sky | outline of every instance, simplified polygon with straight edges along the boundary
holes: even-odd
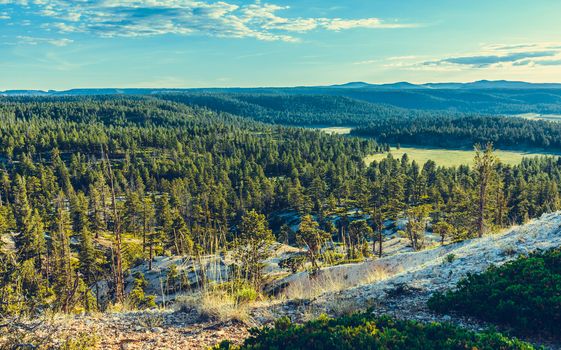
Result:
[[[377,83],[408,81],[413,83],[488,80],[521,80],[535,82],[561,82],[561,0],[471,0],[467,1],[441,0],[191,0],[0,0],[0,90],[17,89],[56,89],[115,87],[235,87],[324,85],[358,81]]]

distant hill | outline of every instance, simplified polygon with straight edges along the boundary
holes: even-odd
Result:
[[[466,83],[430,83],[419,85],[422,87],[437,89],[561,89],[561,84],[557,83],[532,83],[517,81],[513,81],[499,80],[497,81],[481,80],[476,82]]]
[[[354,82],[343,84],[329,86],[332,88],[355,88],[381,90],[432,89],[463,89],[467,90],[490,89],[561,89],[561,83],[533,83],[518,81],[511,81],[501,80],[493,81],[485,80],[475,81],[476,82],[462,83],[449,82],[447,83],[435,83],[415,84],[407,82],[399,82],[387,84],[371,84],[363,82]]]
[[[243,88],[85,88],[65,90],[58,91],[54,90],[45,91],[39,90],[7,90],[0,93],[0,95],[7,96],[53,96],[62,95],[66,96],[79,95],[130,94],[151,94],[165,92],[203,91],[238,92],[249,91],[253,92],[292,91],[334,89],[355,89],[378,90],[422,90],[426,89],[453,90],[461,89],[466,90],[493,89],[511,89],[524,90],[547,89],[561,89],[561,83],[533,83],[518,81],[497,80],[497,81],[482,80],[468,83],[457,83],[453,82],[445,83],[435,83],[415,84],[407,82],[401,82],[382,84],[374,84],[363,82],[351,82],[340,84],[325,86],[273,87]]]
[[[182,94],[205,94],[238,95],[235,99],[244,94],[254,95],[261,94],[283,96],[337,96],[378,105],[382,104],[409,109],[451,111],[488,114],[521,114],[526,113],[561,114],[561,83],[533,83],[501,80],[497,81],[482,80],[468,83],[437,83],[415,84],[404,82],[385,84],[371,84],[364,82],[352,82],[336,85],[324,86],[276,87],[244,88],[210,88],[178,89],[156,88],[122,88],[76,89],[63,91],[15,90],[0,92],[1,96],[37,96],[42,97],[54,96],[125,95],[157,95],[173,93]]]

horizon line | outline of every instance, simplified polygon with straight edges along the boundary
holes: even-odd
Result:
[[[332,87],[339,87],[354,84],[364,84],[372,86],[377,86],[381,87],[402,84],[407,84],[419,86],[423,86],[435,84],[440,84],[444,85],[449,84],[461,84],[465,85],[469,84],[485,82],[490,83],[512,83],[538,85],[561,85],[561,82],[543,82],[516,80],[507,80],[503,79],[493,80],[481,79],[472,81],[440,81],[418,82],[401,81],[385,82],[350,81],[341,83],[306,85],[291,85],[247,86],[220,86],[198,87],[169,87],[161,86],[129,87],[116,87],[112,86],[94,87],[77,87],[60,89],[21,88],[0,90],[0,93],[4,93],[22,91],[32,91],[45,93],[54,92],[63,92],[77,90],[99,90],[103,89],[128,90],[145,90],[149,89],[172,90],[232,89],[258,89],[291,88],[309,88]]]

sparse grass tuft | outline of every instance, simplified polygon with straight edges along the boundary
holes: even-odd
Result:
[[[249,321],[248,304],[237,302],[236,297],[225,291],[221,290],[212,290],[180,296],[176,301],[177,307],[181,310],[196,310],[200,318],[205,319],[223,321],[233,320],[248,323]]]
[[[367,264],[360,265],[353,269],[328,269],[322,270],[315,276],[308,278],[301,278],[289,285],[284,292],[284,296],[288,299],[313,299],[325,293],[334,292],[338,292],[346,289],[369,284],[382,280],[388,277],[388,273],[380,267],[373,267]]]
[[[164,316],[160,313],[145,313],[136,318],[139,325],[145,328],[150,328],[161,327],[164,323]]]

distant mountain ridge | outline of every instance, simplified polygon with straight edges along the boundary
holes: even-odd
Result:
[[[516,81],[498,80],[494,81],[486,80],[474,81],[476,82],[460,83],[453,82],[445,83],[433,83],[415,84],[407,82],[401,82],[382,84],[373,84],[365,82],[351,82],[340,84],[325,86],[270,87],[242,88],[128,88],[84,88],[65,90],[60,91],[52,90],[45,91],[39,90],[7,90],[0,93],[1,96],[76,96],[120,94],[132,95],[151,94],[171,92],[216,91],[226,92],[231,91],[239,92],[248,91],[256,92],[257,91],[268,92],[273,91],[327,89],[348,89],[385,91],[414,90],[483,90],[494,89],[519,90],[561,89],[561,83],[532,83],[520,81]]]
[[[371,84],[363,82],[354,82],[338,85],[331,85],[330,88],[355,88],[399,90],[404,89],[487,89],[561,89],[561,83],[532,83],[520,81],[516,81],[498,80],[494,81],[486,80],[480,80],[475,82],[461,83],[452,82],[444,83],[435,83],[415,84],[407,82],[400,82],[385,84]]]

